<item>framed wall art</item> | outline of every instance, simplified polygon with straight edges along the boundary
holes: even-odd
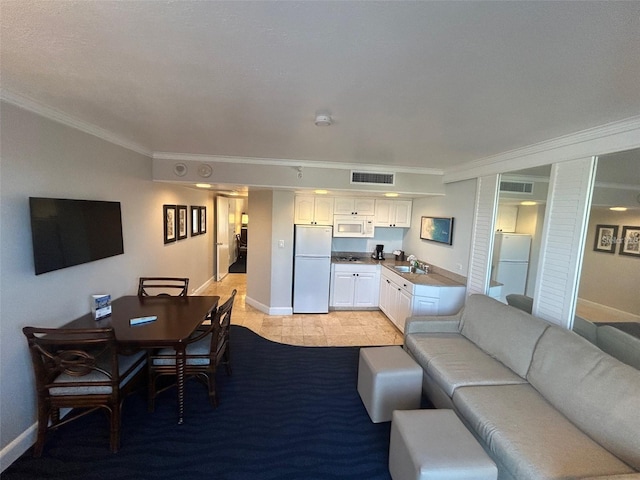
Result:
[[[196,236],[200,234],[200,215],[198,206],[191,206],[191,236]]]
[[[176,222],[176,212],[177,208],[176,205],[163,205],[164,239],[165,244],[177,241]]]
[[[422,216],[421,219],[420,238],[424,240],[451,245],[452,245],[453,224],[454,220],[453,217],[438,217]]]
[[[200,233],[202,234],[206,233],[206,207],[202,206],[200,208],[199,206],[200,226]]]
[[[595,239],[594,246],[594,251],[614,254],[617,240],[618,226],[610,225],[596,225]]]
[[[179,240],[187,238],[188,232],[188,209],[186,205],[177,205],[177,239]]]
[[[640,258],[640,226],[623,226],[619,254],[624,255]]]

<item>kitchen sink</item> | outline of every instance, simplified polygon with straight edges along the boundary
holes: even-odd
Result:
[[[425,270],[420,269],[410,266],[395,266],[392,268],[401,273],[427,274]]]

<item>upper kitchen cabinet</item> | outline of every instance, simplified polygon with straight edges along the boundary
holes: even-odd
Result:
[[[375,200],[375,218],[374,222],[376,227],[392,227],[409,228],[411,225],[411,214],[412,202],[409,200]]]
[[[334,214],[339,215],[375,215],[375,198],[353,197],[335,197]]]
[[[334,203],[334,199],[330,197],[302,196],[296,196],[294,206],[294,224],[321,225],[333,225]]]

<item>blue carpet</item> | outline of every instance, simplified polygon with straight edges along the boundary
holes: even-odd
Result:
[[[117,454],[109,454],[107,415],[96,412],[49,435],[42,458],[34,459],[28,451],[1,475],[3,480],[26,479],[109,479],[205,479],[209,480],[284,479],[390,479],[388,468],[388,451],[390,423],[372,424],[356,390],[359,347],[301,347],[278,344],[264,339],[244,327],[232,326],[231,343],[233,375],[227,376],[222,368],[217,374],[220,403],[217,409],[210,407],[204,385],[192,380],[187,383],[184,425],[177,426],[175,390],[171,388],[157,398],[155,413],[147,413],[144,390],[128,397],[124,402],[121,448]]]

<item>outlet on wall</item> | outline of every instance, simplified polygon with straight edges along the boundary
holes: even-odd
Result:
[[[283,240],[279,240],[278,244],[278,248],[284,248],[285,246],[285,241]]]
[[[458,263],[455,266],[458,271],[462,271],[462,264]]]

